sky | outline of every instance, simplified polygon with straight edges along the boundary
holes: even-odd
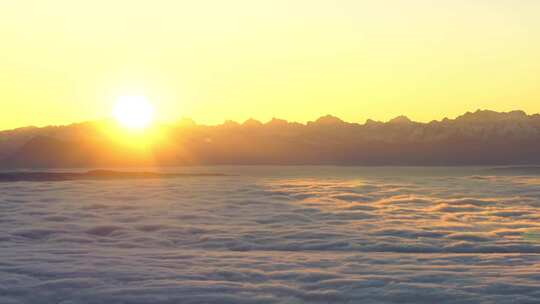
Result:
[[[384,120],[403,114],[414,120],[425,121],[455,116],[478,109],[505,111],[520,109],[530,113],[540,112],[540,1],[528,0],[392,0],[367,1],[353,0],[270,0],[190,1],[156,0],[149,1],[115,0],[78,1],[74,0],[0,0],[0,130],[30,125],[45,126],[100,119],[110,116],[115,100],[125,95],[142,95],[154,104],[158,121],[173,122],[183,117],[189,117],[200,123],[214,124],[229,120],[242,121],[251,117],[263,121],[274,117],[303,122],[328,114],[336,115],[347,121],[363,122],[368,118]]]

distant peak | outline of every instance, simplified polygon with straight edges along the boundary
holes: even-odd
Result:
[[[272,118],[271,120],[266,123],[267,125],[276,126],[287,125],[288,123],[288,121],[286,120],[276,118]]]
[[[516,119],[518,120],[527,118],[529,116],[525,112],[520,110],[516,110],[508,112],[498,112],[490,110],[481,110],[479,109],[474,112],[467,112],[462,115],[457,117],[456,120],[484,121],[502,120],[506,120],[510,119],[512,120]]]
[[[395,123],[401,124],[405,123],[409,123],[413,122],[406,116],[402,115],[400,115],[388,121],[390,123],[397,124]]]
[[[524,111],[520,110],[516,110],[508,112],[509,115],[516,118],[523,118],[527,117],[527,115]]]
[[[315,121],[316,124],[331,125],[336,124],[340,124],[344,123],[344,121],[337,117],[330,115],[326,115],[319,118]]]
[[[367,119],[365,123],[366,126],[372,126],[384,124],[382,122],[373,120],[374,119]]]
[[[251,118],[247,120],[243,123],[243,126],[261,126],[262,124],[261,122],[252,118]]]

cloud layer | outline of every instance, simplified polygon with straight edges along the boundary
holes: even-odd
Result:
[[[536,177],[441,174],[427,176],[416,174],[344,174],[340,168],[300,174],[292,167],[278,174],[258,174],[247,169],[239,176],[136,181],[79,181],[0,184],[0,303],[348,303],[488,303],[492,302],[535,303],[540,301],[540,239],[540,183]]]

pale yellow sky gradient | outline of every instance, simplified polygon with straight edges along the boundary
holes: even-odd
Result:
[[[157,119],[170,122],[185,116],[202,123],[219,123],[226,119],[241,121],[251,117],[265,121],[275,117],[298,121],[312,120],[324,114],[334,114],[346,120],[363,122],[366,118],[385,120],[400,114],[422,121],[451,117],[480,108],[503,110],[521,109],[531,113],[540,112],[540,0],[451,0],[445,1],[409,0],[382,1],[336,0],[207,1],[59,0],[0,0],[0,130],[23,126],[58,124],[98,119],[109,116],[115,99],[123,95],[144,95],[155,104]]]

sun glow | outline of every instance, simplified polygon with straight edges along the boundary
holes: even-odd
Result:
[[[154,119],[154,106],[143,96],[123,96],[118,98],[115,104],[114,104],[112,113],[118,124],[127,129],[134,130],[140,130],[145,129],[150,126]]]

